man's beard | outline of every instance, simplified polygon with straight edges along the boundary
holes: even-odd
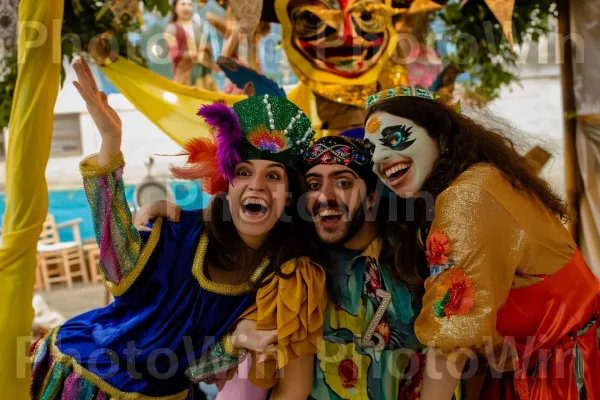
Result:
[[[354,237],[360,230],[363,226],[366,220],[365,211],[364,207],[366,205],[363,201],[349,216],[351,220],[336,229],[342,229],[346,228],[347,230],[343,236],[338,239],[334,240],[328,240],[320,235],[319,234],[319,229],[315,226],[316,231],[321,241],[329,245],[342,245]]]

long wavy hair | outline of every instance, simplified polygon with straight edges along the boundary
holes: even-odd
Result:
[[[308,257],[316,263],[322,263],[322,253],[318,247],[312,226],[298,214],[298,200],[304,191],[304,181],[302,175],[296,170],[285,168],[288,181],[288,189],[292,200],[290,205],[284,208],[283,215],[287,218],[280,218],[272,229],[263,245],[258,249],[252,250],[244,243],[238,234],[231,217],[230,205],[225,193],[214,196],[205,211],[203,218],[210,245],[206,256],[209,263],[217,268],[229,271],[238,271],[240,276],[249,277],[266,255],[271,259],[270,270],[284,278],[291,276],[282,273],[281,268],[284,263],[292,259],[300,257]]]
[[[368,111],[366,119],[375,112],[380,111],[411,120],[426,129],[429,136],[436,142],[440,154],[430,174],[425,181],[421,191],[432,195],[434,199],[454,181],[458,176],[476,163],[489,163],[496,167],[515,188],[532,196],[537,199],[560,220],[565,221],[569,218],[566,204],[551,188],[548,183],[533,173],[528,161],[516,151],[515,144],[506,134],[507,125],[495,120],[491,121],[500,128],[487,127],[437,101],[415,97],[406,96],[387,99],[373,105]],[[414,208],[414,217],[412,221],[394,221],[387,223],[384,229],[384,237],[394,238],[385,243],[382,252],[382,259],[395,266],[396,276],[410,284],[419,284],[427,275],[427,264],[424,248],[424,243],[431,227],[433,210],[428,210],[424,198],[399,200],[399,210],[411,201]]]

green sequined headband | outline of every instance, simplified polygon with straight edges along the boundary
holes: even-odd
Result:
[[[415,87],[395,87],[397,88],[387,89],[379,92],[375,94],[369,96],[367,99],[365,108],[368,109],[375,104],[380,101],[391,98],[395,97],[404,96],[410,96],[423,98],[432,100],[436,100],[436,95],[428,90],[426,89]]]

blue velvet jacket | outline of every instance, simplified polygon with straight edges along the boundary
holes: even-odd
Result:
[[[182,211],[180,222],[173,223],[160,219],[156,220],[151,233],[139,234],[131,222],[131,216],[124,196],[122,176],[123,160],[120,154],[108,166],[98,167],[94,157],[83,161],[81,166],[86,191],[91,205],[95,228],[100,249],[100,269],[108,288],[115,297],[114,302],[107,307],[91,311],[73,318],[47,337],[33,354],[34,365],[33,388],[65,378],[65,371],[73,371],[100,390],[120,398],[125,392],[155,397],[169,396],[184,397],[190,383],[185,374],[186,369],[210,349],[213,359],[218,356],[220,341],[237,318],[257,301],[253,281],[243,285],[224,285],[210,281],[204,274],[203,262],[209,240],[203,232],[202,210]],[[252,278],[256,281],[267,274],[268,259],[263,261]],[[47,371],[41,371],[42,360],[49,354],[53,359]]]

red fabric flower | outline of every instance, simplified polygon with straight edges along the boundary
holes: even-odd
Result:
[[[437,316],[463,315],[468,313],[474,305],[475,288],[470,278],[466,276],[463,270],[458,268],[450,270],[444,275],[439,287],[438,292],[441,297],[440,301],[436,302]]]
[[[429,266],[440,265],[448,263],[448,258],[446,255],[450,253],[451,249],[448,237],[440,230],[433,230],[429,235],[426,245],[426,251],[427,259]]]

